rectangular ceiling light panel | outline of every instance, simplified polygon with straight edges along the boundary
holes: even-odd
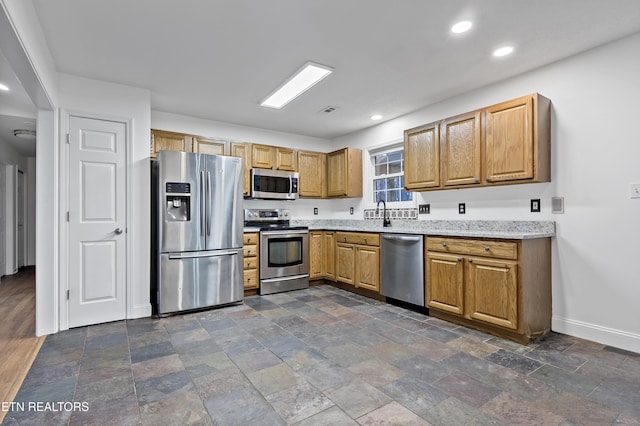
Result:
[[[319,64],[308,62],[286,81],[273,93],[260,103],[261,106],[279,109],[281,108],[333,72],[332,68]]]

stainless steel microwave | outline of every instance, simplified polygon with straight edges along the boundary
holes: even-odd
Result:
[[[293,200],[298,198],[298,191],[299,173],[295,172],[264,169],[251,169],[251,197],[259,199],[274,199]]]

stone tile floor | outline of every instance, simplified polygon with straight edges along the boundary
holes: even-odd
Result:
[[[160,319],[144,319],[111,323],[74,329],[47,337],[3,424],[222,425],[407,425],[518,424],[571,425],[640,424],[640,355],[557,333],[525,346],[324,285],[293,292],[247,298],[241,305]]]

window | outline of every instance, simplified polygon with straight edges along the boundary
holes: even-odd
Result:
[[[409,192],[404,189],[404,157],[403,146],[396,146],[386,151],[377,151],[371,154],[371,158],[373,169],[373,198],[372,202],[377,203],[379,199],[388,202],[400,202],[413,201],[413,193]]]

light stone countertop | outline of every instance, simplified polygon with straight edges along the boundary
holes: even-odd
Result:
[[[310,230],[327,230],[342,231],[388,233],[419,234],[437,236],[452,236],[519,240],[526,239],[551,237],[555,236],[555,222],[551,221],[494,221],[472,220],[392,220],[392,227],[382,227],[382,219],[356,220],[323,219],[319,220],[291,220],[291,226],[308,226]]]

